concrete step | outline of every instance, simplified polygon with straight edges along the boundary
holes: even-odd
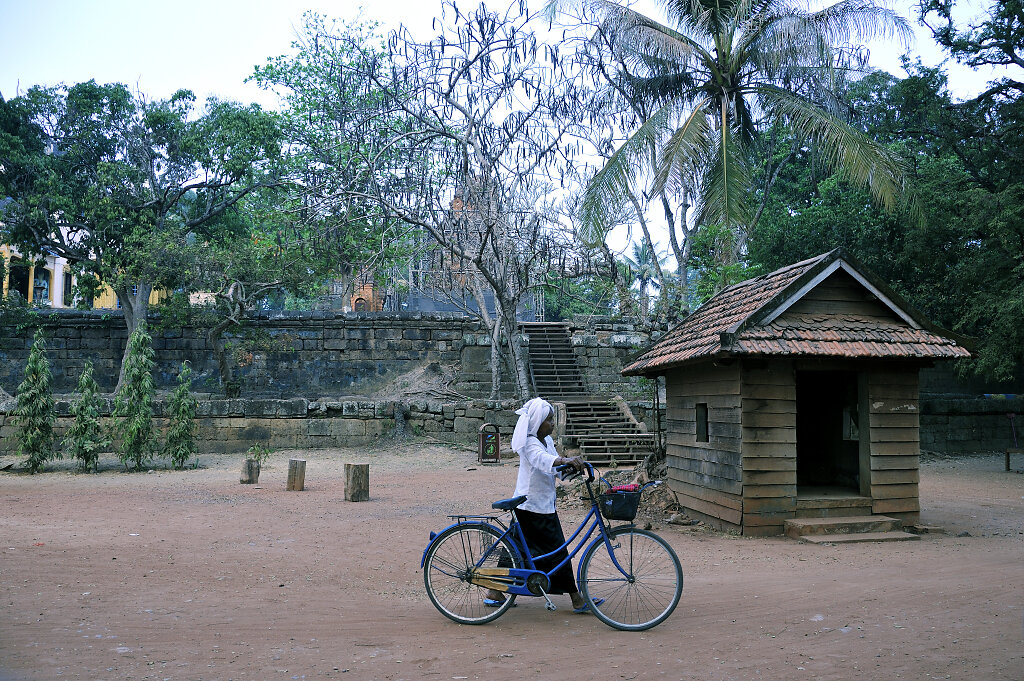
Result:
[[[902,531],[894,530],[893,531],[871,532],[861,532],[849,534],[831,534],[803,535],[796,538],[815,544],[839,544],[869,542],[884,542],[897,541],[920,540],[919,535]]]
[[[832,537],[839,535],[843,535],[897,531],[902,530],[902,521],[896,518],[878,515],[862,516],[829,517],[819,518],[796,518],[786,520],[784,524],[786,535],[796,538],[804,538],[808,536],[826,535]]]

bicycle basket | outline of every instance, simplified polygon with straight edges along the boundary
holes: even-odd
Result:
[[[636,516],[641,495],[641,491],[609,491],[599,495],[599,504],[602,515],[609,520],[617,520],[632,521]]]

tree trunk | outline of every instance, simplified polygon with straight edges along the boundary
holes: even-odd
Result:
[[[635,304],[628,286],[620,275],[613,255],[605,240],[601,240],[599,245],[603,255],[609,266],[610,270],[610,275],[619,297],[620,303],[620,313],[624,316],[629,316],[634,312]]]
[[[515,316],[515,305],[508,307],[503,306],[501,311],[510,349],[512,367],[516,377],[516,392],[517,398],[524,401],[529,398],[532,391],[521,338]],[[507,309],[513,310],[510,314]]]
[[[502,386],[501,373],[501,348],[500,344],[501,330],[499,315],[491,316],[486,305],[486,297],[478,279],[475,275],[470,281],[469,289],[480,311],[480,316],[488,330],[491,342],[489,363],[492,379],[492,386],[489,399],[494,400],[499,400]]]
[[[121,285],[113,287],[114,292],[120,302],[129,337],[134,333],[140,324],[145,322],[148,316],[149,300],[153,287],[150,283],[139,282],[133,294],[127,285]],[[117,382],[114,392],[115,394],[120,391],[123,385],[127,358],[130,345],[130,341],[126,340]]]
[[[500,400],[501,384],[501,360],[502,356],[501,349],[501,325],[497,320],[493,320],[491,326],[490,333],[491,341],[489,361],[492,379],[492,387],[489,400]]]
[[[238,396],[239,390],[233,375],[233,367],[226,350],[226,344],[223,335],[227,328],[232,325],[233,321],[226,318],[213,327],[208,334],[208,340],[213,347],[217,358],[221,387],[226,397],[233,398]]]

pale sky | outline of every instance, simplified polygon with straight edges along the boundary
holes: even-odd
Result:
[[[361,4],[369,4],[362,16],[379,20],[389,29],[406,22],[419,35],[430,35],[432,18],[439,12],[440,0],[378,0],[368,3],[357,0],[177,0],[168,3],[149,0],[0,0],[0,91],[7,100],[35,85],[72,84],[94,78],[101,83],[122,82],[154,99],[165,98],[181,87],[195,91],[201,102],[208,95],[274,107],[275,97],[244,81],[266,58],[288,53],[304,11],[313,10],[331,18],[355,19]],[[952,90],[963,97],[982,89],[992,73],[973,73],[959,67],[951,68]],[[871,46],[873,65],[904,77],[899,65],[900,48],[885,44]],[[924,29],[919,29],[917,42],[909,48],[928,65],[938,64],[943,57]],[[897,0],[893,6],[916,25],[914,0]],[[461,6],[474,7],[478,0],[466,0]]]

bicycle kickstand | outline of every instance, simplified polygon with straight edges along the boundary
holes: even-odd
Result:
[[[554,611],[557,609],[554,603],[550,599],[546,591],[540,588],[541,593],[544,598],[546,603],[545,608],[549,611]]]

